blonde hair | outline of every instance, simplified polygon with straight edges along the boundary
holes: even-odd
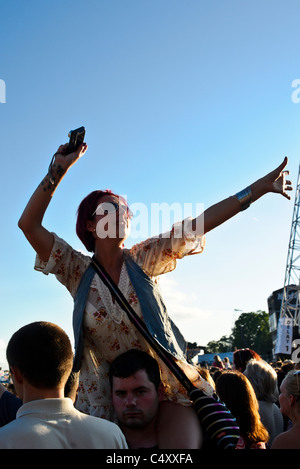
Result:
[[[297,402],[300,397],[300,370],[298,371],[290,370],[292,371],[288,372],[286,376],[283,381],[284,381],[287,393],[296,397]]]
[[[197,367],[197,369],[201,377],[204,379],[215,389],[215,383],[209,371],[210,370],[204,369],[206,368]]]
[[[251,359],[247,364],[244,374],[250,381],[254,389],[256,396],[259,401],[276,402],[279,396],[277,382],[277,373],[268,363],[263,360],[259,360]]]

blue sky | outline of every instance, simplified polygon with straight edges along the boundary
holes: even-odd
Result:
[[[84,249],[75,235],[75,219],[77,207],[84,196],[94,189],[107,188],[127,196],[129,203],[143,203],[149,207],[153,203],[202,203],[204,208],[240,190],[277,166],[287,154],[292,182],[296,186],[299,164],[300,104],[292,101],[293,81],[300,78],[299,51],[299,23],[300,5],[298,1],[186,0],[97,0],[27,1],[1,2],[0,9],[0,79],[6,83],[5,102],[0,104],[2,178],[0,187],[2,227],[0,237],[2,247],[0,279],[1,298],[0,365],[4,363],[5,347],[13,332],[26,323],[38,320],[49,320],[62,326],[71,335],[72,298],[52,276],[47,277],[33,270],[34,253],[17,226],[18,219],[29,197],[46,173],[50,159],[58,146],[66,141],[69,129],[85,125],[89,151],[69,172],[58,189],[45,217],[44,224],[78,249]],[[207,246],[203,254],[180,261],[175,271],[160,279],[170,314],[187,339],[203,345],[230,333],[235,310],[254,311],[267,308],[267,297],[275,290],[283,286],[294,199],[290,202],[273,193],[258,201],[249,209],[207,235]],[[129,239],[126,247],[136,241]]]

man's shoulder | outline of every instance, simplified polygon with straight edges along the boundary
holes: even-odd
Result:
[[[74,418],[82,421],[86,421],[87,424],[97,427],[101,429],[107,429],[111,430],[115,429],[120,432],[120,427],[115,423],[100,417],[93,416],[82,412],[74,408],[73,411],[73,416]]]
[[[102,448],[119,448],[123,449],[127,448],[127,443],[124,435],[120,428],[117,424],[105,419],[98,417],[85,414],[75,409],[76,411],[76,415],[74,414],[74,420],[77,419],[78,421],[78,427],[82,433],[84,432],[89,435],[89,439],[93,439],[95,446],[99,448],[99,443]]]
[[[7,447],[7,443],[12,439],[10,438],[18,438],[19,432],[19,431],[23,432],[24,431],[24,427],[20,425],[20,422],[16,419],[15,419],[0,428],[0,449],[6,448]]]
[[[124,436],[119,427],[112,422],[82,413],[76,409],[72,409],[67,412],[62,413],[61,417],[63,422],[61,426],[60,418],[57,418],[57,425],[53,426],[49,424],[48,420],[30,416],[24,416],[11,422],[0,429],[0,449],[16,449],[29,447],[40,448],[60,448],[61,442],[57,442],[57,434],[63,433],[67,440],[66,447],[87,448],[94,448],[98,449],[107,448],[126,448],[126,441]],[[68,423],[68,430],[65,425],[66,420]],[[48,437],[44,438],[48,433]]]

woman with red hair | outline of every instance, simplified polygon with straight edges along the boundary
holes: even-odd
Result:
[[[208,209],[190,222],[190,231],[182,230],[181,236],[175,236],[175,228],[171,229],[169,235],[150,238],[128,249],[124,249],[124,242],[129,235],[131,214],[126,202],[121,197],[108,191],[94,191],[85,198],[79,206],[76,231],[86,248],[105,269],[118,286],[135,311],[146,323],[149,330],[177,360],[187,373],[195,373],[195,368],[188,364],[185,358],[185,340],[168,316],[162,299],[157,289],[158,276],[175,269],[177,260],[189,255],[202,252],[205,244],[205,234],[246,208],[253,202],[265,194],[271,192],[279,193],[290,199],[286,191],[291,189],[291,182],[285,181],[287,158],[279,167],[239,193],[222,201]],[[186,392],[173,375],[151,349],[115,301],[98,276],[94,274],[89,287],[89,293],[84,313],[82,333],[83,338],[80,368],[80,383],[76,407],[83,412],[114,420],[108,376],[109,364],[120,354],[131,348],[139,348],[155,356],[159,363],[164,389],[164,397],[160,407],[158,423],[159,448],[173,448],[187,449],[200,447],[202,439],[199,422]],[[75,298],[79,284],[91,261],[91,257],[73,249],[70,245],[43,226],[42,220],[56,188],[72,165],[86,152],[87,146],[84,142],[75,153],[67,153],[67,144],[60,146],[51,163],[47,174],[30,199],[19,221],[19,226],[37,253],[36,269],[46,274],[53,273]],[[200,386],[207,392],[212,392],[210,387],[203,378]],[[154,314],[145,311],[150,303]]]
[[[251,349],[247,348],[243,349],[239,349],[234,351],[233,356],[233,361],[234,369],[239,371],[243,373],[245,370],[248,362],[252,359],[254,359],[258,361],[262,359],[258,353]]]

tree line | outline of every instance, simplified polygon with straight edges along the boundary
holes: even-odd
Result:
[[[221,353],[236,350],[234,349],[249,348],[255,350],[259,355],[264,356],[272,355],[272,337],[269,328],[269,319],[268,314],[264,311],[258,310],[260,311],[252,312],[242,313],[235,322],[230,335],[228,336],[223,336],[218,340],[209,342],[205,347],[205,353]],[[188,343],[189,348],[195,348],[200,347],[193,343]]]

